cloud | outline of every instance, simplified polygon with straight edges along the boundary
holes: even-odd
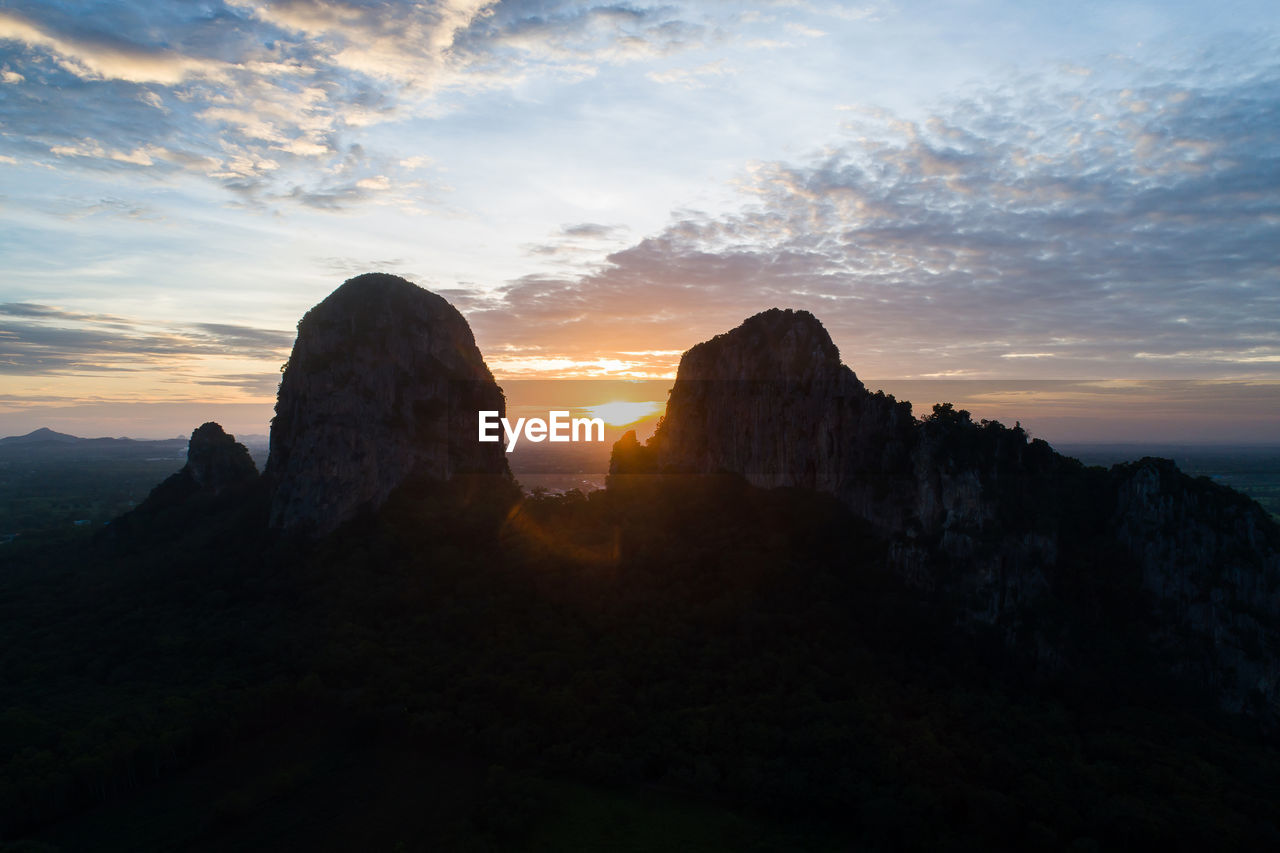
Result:
[[[666,5],[645,7],[619,4],[516,2],[496,5],[493,15],[477,20],[475,26],[460,35],[458,47],[468,61],[482,66],[493,57],[507,63],[563,64],[569,72],[589,73],[590,66],[601,63],[616,63],[669,55],[701,46],[709,34],[706,26],[675,17],[675,8]]]
[[[625,226],[609,225],[588,222],[570,225],[566,225],[561,228],[561,234],[566,237],[573,238],[598,240],[611,239],[618,237],[627,230]]]
[[[126,171],[160,182],[191,173],[222,184],[238,204],[272,208],[295,205],[337,212],[375,200],[405,200],[416,186],[406,175],[431,163],[426,154],[402,159],[366,147],[367,128],[420,114],[459,94],[516,85],[532,72],[584,77],[602,64],[668,55],[700,44],[706,28],[680,20],[672,8],[569,2],[497,2],[493,0],[384,0],[375,3],[358,0],[217,0],[200,4],[139,5],[117,0],[82,10],[21,0],[0,13],[0,69],[6,96],[0,100],[0,125],[21,130],[0,136],[0,157],[63,169]]]
[[[61,218],[73,221],[95,216],[112,217],[148,222],[158,222],[164,218],[160,213],[145,205],[113,197],[106,197],[93,201],[64,200],[51,206]]]
[[[191,329],[205,334],[228,352],[244,352],[254,354],[285,351],[292,347],[296,335],[292,332],[264,329],[228,324],[197,323],[191,325]]]
[[[222,62],[131,42],[107,31],[77,35],[58,31],[47,23],[34,20],[12,10],[0,10],[0,40],[16,41],[28,47],[48,51],[59,65],[79,77],[146,83],[178,84],[193,76],[219,76]],[[12,71],[5,73],[5,83],[22,83],[24,76]]]
[[[405,272],[404,268],[407,262],[403,258],[375,259],[333,256],[314,258],[315,263],[327,273],[342,276],[346,279],[368,272],[391,272],[416,281],[422,280]]]
[[[202,385],[237,389],[245,392],[254,397],[275,397],[278,391],[280,380],[279,371],[247,374],[222,374],[206,377],[196,377],[196,383]]]
[[[732,69],[721,59],[692,68],[678,68],[649,72],[646,76],[655,82],[667,84],[678,84],[690,88],[707,85],[707,78],[722,77],[733,73]]]
[[[179,369],[209,359],[231,358],[257,360],[276,367],[287,355],[295,337],[293,332],[230,324],[201,323],[160,324],[111,315],[75,311],[37,303],[0,303],[0,374],[18,375],[71,373],[82,374]]]
[[[1231,76],[1218,64],[1211,79],[1184,70],[1139,86],[1107,88],[1090,78],[1035,80],[1001,90],[975,89],[922,123],[874,113],[849,122],[845,138],[809,161],[757,163],[742,180],[742,208],[723,216],[679,212],[664,230],[607,257],[607,263],[579,276],[526,276],[468,305],[480,338],[522,348],[556,341],[547,357],[586,359],[604,340],[621,350],[681,349],[738,323],[747,314],[773,306],[809,308],[826,322],[851,365],[886,375],[983,375],[1138,376],[1275,376],[1280,355],[1280,269],[1274,255],[1280,232],[1280,108],[1271,94],[1280,83],[1276,65]],[[675,360],[650,359],[651,370],[671,369]]]
[[[819,38],[828,34],[824,31],[797,23],[793,22],[789,22],[784,26],[788,32],[806,38]]]
[[[610,245],[616,246],[624,240],[630,230],[625,226],[586,222],[562,226],[546,243],[527,244],[523,247],[526,253],[544,261],[556,261],[564,271],[598,266],[603,252]]]

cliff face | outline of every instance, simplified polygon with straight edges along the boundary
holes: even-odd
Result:
[[[1225,706],[1236,711],[1280,707],[1280,538],[1275,525],[1256,503],[1224,486],[1182,474],[1171,461],[1150,458],[1111,469],[1115,501],[1112,522],[1118,540],[1134,555],[1159,617],[1158,643],[1176,652],[1176,667],[1217,688]]]
[[[912,420],[910,407],[882,394],[870,394],[849,368],[840,363],[838,351],[823,326],[809,312],[773,310],[749,318],[739,328],[693,347],[682,358],[662,426],[652,441],[655,462],[660,469],[690,473],[735,472],[759,487],[798,486],[838,495],[865,516],[886,526],[900,527],[908,510],[905,502],[884,499],[890,496],[877,486],[908,473]]]
[[[794,486],[831,493],[886,538],[891,565],[915,584],[943,595],[971,619],[1000,628],[1012,643],[1040,646],[1046,659],[1061,659],[1064,652],[1037,627],[1042,604],[1101,612],[1106,601],[1123,601],[1128,618],[1150,624],[1155,647],[1183,674],[1214,689],[1222,705],[1238,710],[1257,703],[1273,718],[1280,715],[1280,532],[1259,506],[1226,488],[1192,480],[1167,462],[1148,460],[1108,472],[1084,467],[1016,428],[971,420],[968,413],[942,405],[917,422],[908,404],[868,391],[840,359],[827,333],[811,314],[774,309],[749,319],[738,328],[692,348],[683,356],[662,425],[646,447],[629,435],[616,445],[610,474],[735,472],[759,487]]]
[[[504,398],[476,346],[470,328],[460,313],[443,298],[392,275],[366,274],[346,282],[304,316],[278,393],[267,472],[272,487],[271,526],[323,534],[363,511],[379,508],[394,488],[411,475],[446,480],[461,472],[510,476],[503,445],[476,442],[478,410],[505,411]]]
[[[740,327],[691,348],[682,358],[661,427],[650,442],[649,461],[653,470],[686,473],[734,472],[758,487],[803,487],[831,494],[887,535],[901,539],[903,559],[925,541],[949,553],[972,557],[973,539],[995,520],[999,512],[983,481],[1016,476],[1028,441],[1019,429],[998,452],[992,447],[976,452],[952,434],[971,425],[961,413],[950,413],[923,429],[914,419],[910,404],[866,389],[851,369],[841,363],[837,349],[820,322],[809,312],[772,309],[747,319]],[[625,473],[628,467],[621,449],[615,472]]]

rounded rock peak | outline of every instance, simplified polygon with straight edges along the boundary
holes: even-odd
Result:
[[[323,534],[358,514],[379,508],[398,485],[411,476],[445,481],[457,474],[494,474],[510,478],[503,445],[476,443],[477,411],[506,412],[503,395],[485,364],[466,319],[447,300],[395,275],[369,272],[346,281],[304,315],[279,387],[267,471],[272,487],[271,525]]]
[[[218,491],[256,479],[258,471],[247,449],[239,443],[216,422],[206,422],[194,430],[189,441],[186,469],[197,486]]]
[[[375,349],[385,347],[392,343],[386,336],[396,339],[428,327],[449,328],[449,336],[460,345],[448,360],[466,362],[466,371],[470,373],[478,369],[484,377],[492,376],[475,349],[474,334],[459,311],[443,297],[396,275],[375,272],[362,274],[347,280],[305,314],[298,324],[299,340],[305,337],[326,338],[334,334],[342,335],[346,346],[368,346]]]
[[[195,429],[191,435],[190,440],[190,445],[207,446],[228,445],[235,443],[234,436],[229,434],[216,422],[209,421],[203,424]]]
[[[733,329],[695,346],[683,355],[677,375],[678,379],[707,379],[804,380],[826,375],[841,369],[839,351],[821,322],[810,311],[773,308],[752,316]]]
[[[362,274],[347,280],[308,312],[308,316],[314,312],[345,311],[354,314],[362,313],[383,304],[401,302],[413,302],[436,303],[439,307],[450,306],[444,298],[413,283],[402,277],[387,273],[372,272]]]

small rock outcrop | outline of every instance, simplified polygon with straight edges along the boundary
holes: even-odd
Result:
[[[216,422],[207,422],[199,427],[192,433],[188,447],[187,463],[183,469],[196,487],[218,493],[255,480],[259,473],[246,447],[239,443]]]
[[[172,518],[174,513],[184,517],[208,511],[215,507],[234,505],[247,499],[259,482],[259,474],[247,448],[215,422],[207,422],[194,430],[188,444],[187,461],[181,469],[157,485],[137,507],[111,523],[110,536],[119,537],[156,530],[167,525],[157,522],[161,516]]]
[[[506,411],[503,395],[485,364],[466,319],[444,299],[396,276],[368,273],[348,281],[303,316],[292,353],[284,371],[271,429],[267,474],[272,492],[270,526],[322,536],[353,516],[380,507],[395,488],[412,475],[445,481],[463,472],[510,476],[502,443],[478,443],[476,415],[479,410]]]

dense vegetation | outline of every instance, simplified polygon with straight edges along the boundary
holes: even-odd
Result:
[[[150,488],[183,465],[181,458],[171,457],[167,459],[114,459],[96,460],[88,464],[78,460],[18,460],[0,459],[0,535],[69,533],[77,526],[92,528],[98,527],[125,512],[147,495]]]
[[[312,546],[266,533],[264,496],[256,489],[159,506],[95,540],[52,549],[17,540],[0,552],[0,835],[19,849],[293,848],[370,849],[849,849],[1097,849],[1161,843],[1172,849],[1267,848],[1280,844],[1273,807],[1280,792],[1280,756],[1271,740],[1162,678],[1124,624],[1136,618],[1131,568],[1101,550],[1077,555],[1096,562],[1064,597],[1059,629],[1093,637],[1070,667],[1048,667],[1001,637],[958,625],[952,602],[908,588],[884,567],[883,545],[835,502],[809,493],[757,490],[730,476],[691,481],[642,478],[602,492],[529,498],[478,479],[446,488],[411,482],[381,511]]]
[[[187,451],[187,439],[136,441],[125,439],[86,439],[45,431],[53,439],[42,439],[37,435],[0,439],[0,543],[17,536],[48,541],[85,536],[138,505],[155,485],[182,467]],[[254,445],[259,467],[265,460],[265,446]]]

